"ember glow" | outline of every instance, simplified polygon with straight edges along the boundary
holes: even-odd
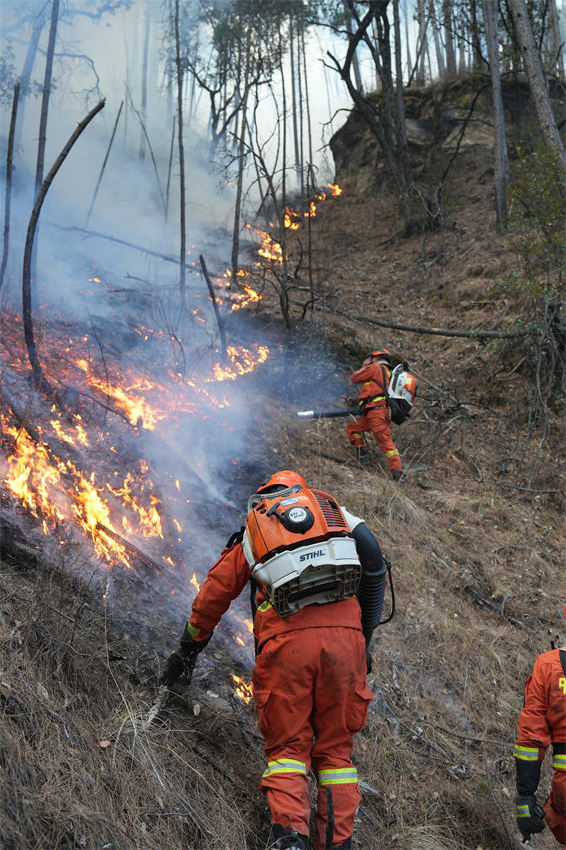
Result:
[[[242,677],[232,674],[232,678],[233,680],[235,693],[241,700],[247,704],[249,704],[253,698],[253,687],[251,682],[247,683],[242,675]]]
[[[220,382],[227,380],[234,380],[254,370],[258,364],[265,362],[269,353],[269,349],[265,346],[254,344],[251,350],[243,346],[227,346],[227,355],[230,362],[224,365],[218,363],[213,366],[213,377],[208,380]]]

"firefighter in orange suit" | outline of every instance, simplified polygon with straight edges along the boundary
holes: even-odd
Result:
[[[315,848],[351,848],[354,816],[361,799],[356,770],[350,759],[354,734],[364,727],[372,694],[366,683],[371,635],[381,617],[386,568],[378,542],[363,521],[341,508],[329,494],[307,488],[302,476],[287,469],[274,474],[249,500],[245,529],[232,537],[198,592],[178,649],[169,657],[160,683],[170,685],[184,672],[190,676],[199,651],[205,646],[224,612],[251,579],[256,582],[254,626],[257,654],[252,680],[259,727],[264,737],[267,765],[260,782],[271,812],[271,847],[281,850],[306,850],[310,823],[308,775],[312,767],[317,779],[318,792],[314,842]],[[288,582],[284,576],[296,565],[307,564],[296,578]]]
[[[346,434],[352,446],[358,450],[358,454],[363,456],[368,452],[363,432],[371,432],[377,444],[385,456],[392,476],[396,480],[400,480],[404,472],[399,452],[392,438],[390,430],[390,413],[387,403],[387,394],[391,373],[391,354],[387,349],[383,348],[372,351],[363,362],[362,366],[349,377],[352,382],[361,386],[357,402],[362,412],[361,416],[347,425]]]
[[[545,822],[562,845],[566,845],[566,644],[560,649],[554,649],[538,656],[534,664],[533,670],[526,683],[524,706],[519,716],[517,741],[515,747],[517,796],[516,801],[518,827],[526,841],[532,833],[543,831]],[[539,782],[541,767],[547,749],[551,744],[553,748],[553,763],[554,772],[550,794],[543,808],[537,804],[535,795]]]

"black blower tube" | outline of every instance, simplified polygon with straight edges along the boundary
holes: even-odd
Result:
[[[360,603],[362,614],[362,627],[367,647],[369,647],[374,629],[380,623],[384,600],[387,568],[383,558],[379,544],[375,537],[363,522],[358,524],[352,533],[360,560],[362,568],[362,575],[357,594]]]

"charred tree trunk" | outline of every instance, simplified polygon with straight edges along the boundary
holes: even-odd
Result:
[[[142,56],[141,79],[141,114],[142,130],[140,138],[139,157],[142,161],[145,156],[145,149],[146,137],[143,128],[147,123],[147,88],[148,66],[149,43],[150,29],[150,21],[148,5],[146,0],[145,8],[144,27],[144,35]]]
[[[14,144],[14,149],[18,149],[20,142],[23,125],[23,117],[25,102],[28,92],[32,71],[40,40],[42,31],[45,25],[47,18],[47,7],[44,7],[41,11],[35,18],[32,25],[32,35],[28,47],[21,75],[19,80],[21,93],[20,112],[20,120],[16,126],[16,132]]]
[[[525,0],[509,0],[510,7],[530,89],[533,103],[544,143],[558,153],[564,166],[566,167],[566,154],[553,112],[548,91],[528,14]]]
[[[239,258],[239,242],[244,169],[246,157],[246,115],[249,92],[250,58],[250,46],[251,28],[249,18],[246,37],[243,93],[240,107],[242,120],[238,149],[238,170],[232,243],[231,262],[232,284],[236,287]]]
[[[497,8],[495,0],[483,0],[492,88],[492,93],[494,109],[494,136],[496,211],[497,223],[500,228],[505,228],[507,220],[506,192],[509,168],[504,111],[501,87],[501,80],[499,62]]]
[[[179,0],[175,0],[174,19],[176,76],[177,92],[177,119],[179,158],[180,176],[180,227],[179,278],[180,306],[182,313],[185,308],[186,284],[186,272],[185,268],[186,250],[186,220],[185,197],[185,167],[183,133],[183,66],[181,54],[179,20]]]
[[[31,267],[35,233],[42,205],[49,187],[74,144],[86,127],[95,116],[106,104],[103,99],[77,126],[74,132],[65,145],[39,189],[27,229],[23,259],[22,290],[23,322],[25,339],[34,382],[41,389],[47,392],[51,392],[50,384],[44,377],[36,347],[33,329],[31,289]]]
[[[111,150],[117,129],[124,102],[122,100],[117,114],[112,132],[104,159],[101,168],[91,203],[85,221],[85,228],[87,228],[94,206],[104,173]]]
[[[37,196],[43,180],[45,155],[47,123],[52,80],[52,73],[54,52],[57,30],[59,10],[59,0],[53,0],[52,7],[50,28],[43,87],[40,119],[38,149],[35,179],[35,196]]]
[[[199,255],[199,260],[213,306],[215,316],[219,329],[221,340],[221,358],[222,362],[226,362],[227,356],[227,349],[225,327],[224,322],[219,309],[215,294],[213,285],[209,275],[203,255]]]
[[[16,83],[14,88],[7,153],[6,170],[5,206],[2,262],[0,268],[0,291],[2,288],[8,257],[10,233],[11,199],[13,166],[13,158],[14,142],[20,87],[20,83]]]

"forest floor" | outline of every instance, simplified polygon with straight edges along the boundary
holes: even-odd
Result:
[[[354,847],[375,850],[498,850],[520,846],[515,826],[513,740],[525,682],[537,654],[548,649],[564,605],[563,460],[560,456],[560,422],[551,411],[550,434],[541,445],[541,432],[528,433],[527,413],[533,378],[523,367],[521,345],[401,331],[372,325],[371,318],[422,327],[504,329],[513,311],[499,282],[520,269],[511,237],[496,234],[491,182],[484,167],[462,172],[451,188],[455,202],[439,232],[407,238],[399,236],[394,205],[388,198],[344,194],[320,204],[312,226],[315,309],[284,343],[276,294],[266,276],[256,319],[277,330],[282,344],[272,352],[275,381],[249,377],[261,427],[249,471],[234,489],[242,494],[256,486],[257,469],[294,468],[313,486],[329,492],[373,529],[393,567],[397,613],[374,639],[370,685],[375,695],[365,730],[357,736],[353,753],[365,796],[356,820]],[[170,850],[213,848],[261,850],[269,845],[267,809],[257,786],[265,761],[252,706],[234,696],[229,670],[235,666],[227,643],[216,639],[199,660],[190,690],[179,687],[165,710],[149,727],[143,722],[156,696],[156,670],[178,637],[159,609],[152,614],[162,625],[152,659],[133,634],[114,621],[82,572],[43,557],[26,536],[11,529],[2,540],[0,568],[0,850],[95,848]],[[313,393],[316,406],[340,407],[351,373],[376,346],[385,346],[408,362],[419,379],[420,395],[410,420],[392,431],[407,471],[404,484],[393,483],[375,444],[361,464],[344,437],[345,419],[311,421],[296,419],[322,360],[333,365]],[[549,831],[532,839],[535,850],[557,847]],[[549,787],[549,764],[544,765],[540,799]],[[284,385],[288,359],[293,359],[293,385]],[[308,297],[297,289],[294,319]],[[304,228],[294,236],[294,250],[307,239]],[[299,283],[310,287],[303,263]],[[233,529],[234,515],[226,523],[226,538]]]

